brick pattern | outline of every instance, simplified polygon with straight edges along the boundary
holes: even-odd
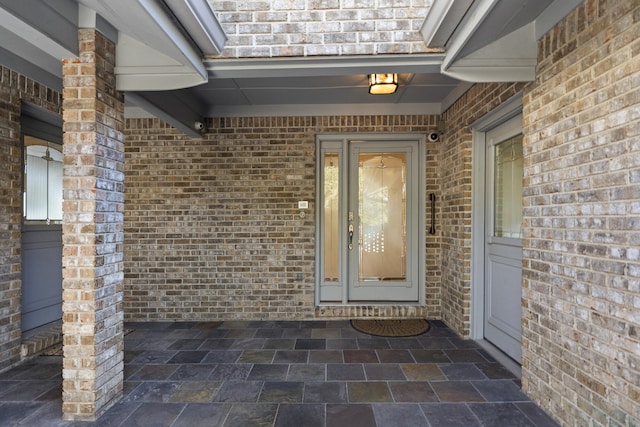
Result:
[[[63,213],[63,314],[64,351],[63,372],[63,415],[65,419],[80,420],[93,420],[119,399],[122,393],[123,375],[123,285],[124,139],[123,135],[124,119],[123,95],[115,90],[115,45],[93,30],[79,30],[80,58],[65,61],[63,67],[64,120]]]
[[[638,1],[603,1],[587,0],[539,41],[539,62],[535,84],[528,87],[524,98],[525,136],[523,316],[523,389],[566,426],[640,426],[640,225],[640,11]]]
[[[485,115],[522,90],[524,84],[476,84],[442,115],[445,126],[438,155],[440,185],[442,189],[440,219],[441,223],[442,295],[442,319],[458,333],[466,337],[470,335],[471,281],[472,174],[472,133],[469,126],[475,121]]]
[[[20,123],[21,102],[29,103],[56,113],[60,112],[61,94],[27,78],[12,70],[0,65],[0,165],[0,181],[1,185],[0,196],[0,372],[20,361],[21,331],[21,235],[22,213],[22,149]]]
[[[285,57],[393,54],[423,53],[435,51],[426,46],[419,30],[431,5],[431,0],[404,0],[400,1],[378,0],[301,0],[245,1],[211,0],[211,5],[229,38],[221,56],[226,57]]]
[[[359,117],[318,117],[230,118],[209,120],[207,133],[202,140],[187,138],[157,119],[127,119],[125,241],[125,309],[127,320],[160,320],[307,319],[315,317],[343,317],[351,314],[330,308],[316,313],[314,305],[315,215],[315,135],[319,133],[428,132],[436,127],[436,116],[363,116]],[[429,249],[426,262],[427,276],[427,314],[432,318],[440,316],[439,253]],[[434,173],[436,144],[430,142],[427,148],[428,174]],[[311,202],[304,218],[300,218],[297,203],[300,199]],[[435,181],[429,176],[427,192],[438,192]],[[431,249],[439,237],[427,235],[427,244]],[[410,315],[411,309],[399,310]]]
[[[62,342],[62,326],[60,324],[46,330],[34,336],[22,340],[21,347],[21,357],[23,360],[37,355],[47,349]]]

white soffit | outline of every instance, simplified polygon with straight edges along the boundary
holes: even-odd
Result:
[[[207,79],[205,70],[192,64],[184,64],[169,56],[155,50],[126,34],[119,33],[116,54],[116,86],[119,91],[138,91],[171,90],[190,87],[206,83]]]
[[[447,68],[443,68],[442,73],[457,79],[465,81],[484,82],[499,82],[532,81],[535,77],[535,69],[537,61],[537,43],[535,37],[535,26],[533,22],[523,27],[461,59],[451,62]]]
[[[537,40],[583,1],[581,0],[554,0],[543,10],[544,4],[535,4],[536,0],[474,0],[464,15],[460,12],[469,4],[466,0],[464,5],[452,0],[435,0],[421,31],[429,47],[439,47],[446,39],[446,52],[441,68],[442,74],[468,82],[499,82],[530,81],[534,79],[537,60]],[[491,37],[491,31],[486,31],[490,26],[487,22],[494,22],[504,15],[505,25],[520,26],[508,34],[493,33],[500,38],[486,41],[481,47],[469,53],[469,45],[478,45],[478,37]]]
[[[118,42],[116,52],[116,88],[123,91],[140,90],[167,90],[183,88],[205,83],[208,78],[206,70],[202,62],[202,53],[183,32],[169,12],[157,0],[111,0],[107,2],[99,0],[79,0],[83,5],[94,10],[118,30]]]

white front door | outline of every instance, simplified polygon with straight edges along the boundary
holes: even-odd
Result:
[[[420,219],[424,211],[420,203],[420,172],[422,151],[419,138],[357,139],[336,139],[324,137],[319,140],[319,231],[320,256],[318,260],[319,302],[355,303],[360,302],[420,302]]]
[[[487,232],[485,242],[485,270],[484,337],[516,361],[521,362],[521,326],[522,234],[522,192],[523,170],[522,135],[522,116],[517,116],[486,133],[486,181],[485,228]]]

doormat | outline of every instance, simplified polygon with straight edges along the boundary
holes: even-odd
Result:
[[[352,326],[359,331],[370,335],[386,337],[408,337],[422,334],[429,330],[429,323],[423,319],[356,319],[351,321]]]
[[[39,355],[43,356],[63,356],[63,345],[62,343],[58,343],[46,349]],[[124,334],[125,336],[134,331],[134,329],[133,329],[128,328],[124,329]]]

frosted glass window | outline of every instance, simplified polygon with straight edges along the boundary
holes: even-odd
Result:
[[[359,154],[359,194],[360,240],[359,281],[406,281],[406,153]]]
[[[522,213],[523,209],[522,202],[523,161],[522,142],[522,134],[496,145],[495,150],[495,175],[494,179],[495,185],[494,210],[494,233],[496,237],[522,238]]]
[[[25,136],[26,149],[25,164],[24,216],[26,220],[62,221],[62,154],[56,145],[36,138]]]
[[[339,198],[340,178],[338,164],[339,166],[339,155],[336,153],[325,153],[324,158],[324,222],[325,226],[324,231],[324,282],[338,282],[339,260]]]

